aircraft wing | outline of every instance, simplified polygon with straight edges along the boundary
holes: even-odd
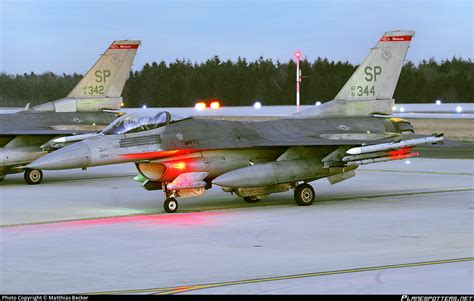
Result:
[[[10,136],[31,135],[65,135],[80,134],[94,132],[94,130],[76,130],[71,129],[69,130],[61,130],[50,128],[47,128],[43,129],[30,129],[26,130],[8,129],[4,129],[0,132],[0,136]]]
[[[267,137],[256,137],[253,139],[246,139],[239,136],[235,137],[227,137],[222,139],[214,138],[204,138],[192,141],[184,141],[172,140],[165,144],[167,149],[180,149],[184,150],[203,149],[226,149],[260,147],[280,147],[303,146],[327,146],[350,145],[357,145],[381,143],[389,142],[393,141],[395,137],[390,134],[375,134],[373,135],[362,133],[361,134],[347,135],[332,134],[309,136],[297,136],[291,135],[285,136],[281,135],[278,139],[270,139]]]

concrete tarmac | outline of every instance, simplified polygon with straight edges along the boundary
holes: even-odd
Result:
[[[46,171],[44,184],[34,186],[24,184],[21,175],[10,175],[0,187],[0,294],[77,293],[99,293],[103,292],[144,294],[191,293],[195,294],[248,293],[308,294],[319,293],[462,294],[474,294],[474,268],[474,160],[464,159],[416,159],[363,166],[358,169],[356,177],[332,186],[324,179],[313,182],[319,200],[311,207],[295,206],[291,192],[273,195],[257,204],[247,204],[237,197],[226,194],[216,187],[200,197],[180,200],[180,213],[166,215],[162,208],[162,193],[146,191],[131,179],[137,172],[132,164],[92,168],[88,170]]]

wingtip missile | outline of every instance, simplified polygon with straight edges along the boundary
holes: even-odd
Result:
[[[427,137],[412,139],[395,142],[379,144],[357,147],[349,149],[346,153],[350,155],[357,155],[361,154],[388,150],[395,149],[423,144],[427,144],[440,142],[440,141],[444,140],[443,134],[439,134]]]

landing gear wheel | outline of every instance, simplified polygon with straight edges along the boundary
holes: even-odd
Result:
[[[35,169],[26,169],[24,173],[24,179],[26,182],[27,183],[31,185],[36,185],[41,183],[43,179],[43,174],[41,170]]]
[[[312,186],[308,184],[304,183],[299,185],[295,188],[294,195],[295,202],[300,206],[307,206],[311,205],[314,201],[315,197],[315,192]]]
[[[164,205],[164,210],[168,213],[173,213],[177,211],[178,207],[178,203],[176,199],[174,198],[169,198],[165,200]]]
[[[256,203],[260,201],[260,199],[259,199],[255,196],[249,196],[247,197],[243,197],[244,201],[248,203]]]

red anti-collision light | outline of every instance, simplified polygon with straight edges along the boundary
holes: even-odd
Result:
[[[186,168],[186,164],[183,162],[177,162],[179,163],[174,163],[172,166],[172,168],[180,170],[184,170]]]

